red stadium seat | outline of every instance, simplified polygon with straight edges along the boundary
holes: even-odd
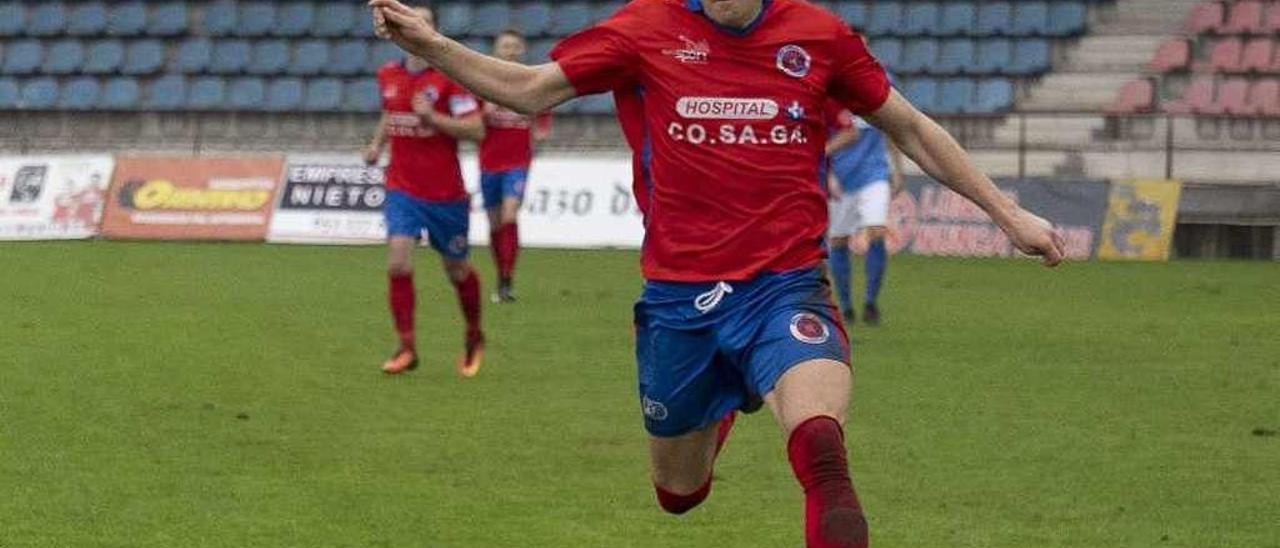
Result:
[[[1217,1],[1208,1],[1195,5],[1188,13],[1184,25],[1185,30],[1193,34],[1199,34],[1211,31],[1217,31],[1222,27],[1225,9],[1222,3]]]
[[[1142,79],[1126,83],[1120,90],[1116,99],[1105,111],[1111,114],[1130,114],[1151,111],[1154,103],[1154,85],[1150,80]]]
[[[1213,72],[1240,72],[1243,44],[1242,40],[1236,37],[1223,37],[1213,44],[1209,57],[1206,68]]]
[[[1267,32],[1274,34],[1280,34],[1280,2],[1274,2],[1268,9],[1264,24]]]
[[[1240,69],[1243,72],[1266,72],[1271,68],[1275,43],[1269,38],[1255,38],[1246,45],[1241,56]]]
[[[1249,103],[1249,82],[1243,78],[1233,78],[1226,81],[1219,86],[1217,100],[1204,112],[1208,114],[1219,114],[1250,115],[1254,113]]]
[[[1263,21],[1263,3],[1256,0],[1246,0],[1233,3],[1223,28],[1223,32],[1231,34],[1260,34],[1265,32]]]
[[[1187,114],[1205,111],[1206,107],[1212,108],[1214,100],[1214,81],[1212,77],[1196,77],[1184,92],[1182,98],[1166,102],[1162,108],[1167,112],[1177,114]]]
[[[1256,81],[1249,93],[1249,102],[1255,113],[1265,116],[1269,116],[1280,117],[1280,80],[1276,79]]]
[[[1151,69],[1158,72],[1168,72],[1188,68],[1191,58],[1191,51],[1189,42],[1184,39],[1177,39],[1163,42],[1158,49],[1150,65]]]

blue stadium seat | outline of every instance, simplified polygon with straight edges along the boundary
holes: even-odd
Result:
[[[369,57],[368,48],[364,40],[348,40],[337,44],[332,48],[330,56],[330,63],[324,67],[324,73],[332,75],[349,76],[358,74],[365,70]]]
[[[592,14],[591,6],[586,2],[577,1],[563,3],[558,6],[556,16],[551,22],[549,33],[554,36],[565,36],[583,29],[591,24]]]
[[[107,10],[104,4],[95,1],[80,4],[73,8],[70,14],[66,30],[69,35],[83,37],[102,35],[107,26]]]
[[[62,35],[66,29],[67,19],[66,11],[63,4],[57,1],[38,4],[31,9],[26,30],[27,35],[38,37],[48,37]]]
[[[596,3],[593,9],[593,14],[592,19],[594,23],[606,20],[619,10],[624,4],[625,0],[608,0]]]
[[[902,33],[909,36],[927,36],[940,34],[940,26],[939,22],[940,12],[939,6],[934,3],[911,3],[904,9]]]
[[[330,38],[344,36],[349,33],[355,22],[356,12],[354,3],[338,2],[325,2],[320,6],[314,21],[314,25],[311,34],[316,37]]]
[[[132,78],[112,78],[103,85],[97,106],[102,109],[119,111],[136,109],[138,105],[140,96],[140,88],[137,80]]]
[[[276,25],[272,32],[273,36],[286,37],[299,37],[305,35],[314,27],[315,5],[308,1],[295,1],[281,6],[277,12]]]
[[[901,90],[904,96],[915,106],[919,109],[930,113],[936,109],[938,98],[938,85],[937,81],[931,78],[916,77],[906,81]]]
[[[20,35],[25,31],[28,18],[28,14],[25,5],[20,2],[13,0],[6,2],[0,3],[0,37],[11,37]]]
[[[244,37],[259,37],[266,36],[276,26],[276,8],[274,3],[260,0],[241,3],[240,9],[240,23],[235,34]]]
[[[472,14],[469,34],[486,37],[490,37],[513,25],[510,6],[504,2],[491,2],[477,6]]]
[[[971,68],[971,72],[975,74],[994,74],[1005,73],[1013,64],[1013,43],[1007,39],[988,39],[980,41],[975,63]]]
[[[231,36],[236,33],[239,23],[239,13],[236,3],[231,0],[216,0],[206,6],[203,16],[203,24],[205,33],[210,36],[217,37]]]
[[[89,110],[97,105],[101,90],[99,82],[95,78],[81,77],[70,80],[61,86],[58,103],[59,108],[69,110]]]
[[[342,105],[342,82],[336,79],[328,78],[323,78],[310,81],[307,86],[301,109],[308,111],[337,111]]]
[[[303,81],[296,78],[283,78],[271,81],[267,88],[266,93],[265,110],[279,112],[298,110],[303,100]]]
[[[123,44],[117,40],[103,40],[91,44],[86,53],[85,61],[82,70],[88,74],[107,74],[119,71],[124,60],[125,50]]]
[[[972,40],[962,38],[946,40],[942,44],[937,64],[931,72],[936,74],[953,75],[958,75],[966,71],[971,71],[975,61],[976,47]]]
[[[381,110],[381,95],[376,83],[370,79],[361,79],[347,83],[344,93],[344,102],[341,110],[355,112],[377,112]]]
[[[226,83],[221,77],[201,77],[191,83],[186,101],[186,108],[194,110],[212,110],[221,108],[225,102],[226,92]]]
[[[531,41],[529,45],[529,49],[526,55],[526,61],[533,64],[545,63],[550,61],[549,53],[557,43],[557,39],[537,39]]]
[[[289,43],[283,40],[265,40],[257,43],[252,50],[249,64],[247,65],[246,70],[249,74],[267,76],[284,73],[290,62],[290,52]]]
[[[981,81],[978,85],[973,102],[967,110],[974,113],[996,113],[1008,110],[1014,105],[1014,87],[1011,80],[1003,78],[995,78]]]
[[[1079,2],[1057,2],[1052,5],[1048,23],[1047,32],[1049,36],[1059,37],[1072,36],[1081,34],[1086,30],[1088,21],[1087,5]]]
[[[470,3],[458,2],[452,2],[439,7],[436,14],[441,32],[451,37],[459,37],[470,33],[473,21],[473,8]]]
[[[1041,39],[1026,39],[1017,41],[1014,47],[1014,56],[1013,61],[1006,72],[1015,75],[1031,75],[1046,72],[1051,68],[1051,49],[1048,41]]]
[[[908,40],[904,49],[901,62],[895,69],[898,73],[915,73],[930,72],[939,58],[938,44],[935,40],[927,39]]]
[[[193,38],[185,41],[178,47],[170,65],[170,70],[178,73],[187,74],[201,73],[205,72],[211,63],[213,46],[210,40],[203,38]]]
[[[899,35],[903,24],[903,8],[898,2],[890,1],[878,1],[872,5],[870,15],[866,27],[866,33],[871,36],[886,36]]]
[[[187,83],[184,77],[173,75],[168,75],[155,80],[147,88],[143,106],[149,110],[170,111],[182,109],[187,103]]]
[[[242,40],[223,40],[214,44],[208,72],[215,74],[235,74],[243,72],[248,64],[252,49],[248,41]]]
[[[183,35],[188,30],[188,13],[186,4],[182,2],[170,2],[152,7],[146,31],[147,35],[161,37],[173,37]]]
[[[975,33],[979,36],[993,36],[1010,35],[1012,31],[1013,19],[1013,10],[1009,3],[1005,2],[984,3],[979,7],[977,23]]]
[[[1038,1],[1028,2],[1017,3],[1011,32],[1016,36],[1041,36],[1048,33],[1049,23],[1049,9],[1047,3]]]
[[[615,106],[612,94],[596,94],[582,98],[576,110],[580,113],[585,114],[593,114],[597,115],[610,114],[615,112]]]
[[[512,24],[528,36],[543,36],[549,33],[554,16],[553,9],[549,3],[540,1],[535,1],[523,5],[513,13]]]
[[[163,68],[166,52],[163,43],[158,40],[149,39],[131,42],[126,50],[125,57],[121,72],[127,75],[147,75],[156,73]]]
[[[262,82],[262,78],[235,78],[227,89],[227,108],[231,110],[264,110],[266,99],[266,82]]]
[[[868,11],[864,2],[860,1],[842,1],[836,7],[835,12],[847,23],[859,29],[865,27],[869,18]]]
[[[893,38],[880,38],[868,41],[869,47],[876,58],[886,67],[896,70],[902,62],[903,45],[900,40]]]
[[[311,76],[320,74],[329,62],[330,50],[328,42],[321,40],[308,40],[298,44],[293,56],[293,60],[287,68],[287,72],[292,75]]]
[[[26,81],[21,87],[21,102],[24,108],[40,110],[51,109],[57,102],[59,95],[59,89],[56,79],[43,77]]]
[[[121,37],[129,37],[142,35],[147,26],[147,18],[146,7],[139,1],[121,3],[113,6],[109,15],[107,31],[109,35]]]
[[[16,80],[9,78],[0,78],[0,110],[11,110],[17,108],[21,100],[21,90]]]
[[[963,113],[973,103],[976,87],[973,80],[965,78],[951,78],[943,81],[940,87],[938,101],[934,111],[941,114],[952,114]]]
[[[387,42],[380,42],[373,47],[369,55],[369,63],[365,71],[370,74],[374,74],[385,63],[394,61],[398,61],[404,58],[404,53],[395,44]]]
[[[9,43],[4,51],[4,61],[0,69],[0,73],[16,75],[34,74],[41,66],[44,60],[44,45],[38,40],[23,40]]]
[[[42,68],[42,72],[49,75],[67,75],[77,73],[83,65],[85,53],[82,43],[78,40],[60,40],[51,44],[48,48]]]
[[[970,2],[952,2],[944,5],[939,26],[939,33],[944,36],[971,36],[975,34],[977,19],[977,9],[975,4]]]

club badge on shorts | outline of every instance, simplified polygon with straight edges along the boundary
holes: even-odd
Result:
[[[828,341],[830,337],[830,331],[826,324],[815,314],[806,312],[802,312],[793,316],[790,322],[790,332],[795,339],[808,344],[817,345],[822,344]]]
[[[781,71],[790,76],[796,78],[803,78],[808,75],[811,67],[812,59],[809,53],[801,47],[793,44],[788,44],[778,50],[776,61],[778,67]]]

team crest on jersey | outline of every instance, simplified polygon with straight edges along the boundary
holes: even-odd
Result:
[[[683,42],[682,48],[662,50],[664,55],[669,55],[684,64],[707,64],[709,61],[709,56],[711,51],[709,43],[707,40],[694,41],[683,35],[679,35],[679,39]]]
[[[805,343],[815,345],[822,344],[828,341],[830,337],[830,331],[826,323],[813,313],[804,312],[794,315],[790,322],[790,332],[795,339]]]
[[[433,85],[429,85],[424,88],[423,95],[429,102],[433,104],[437,102],[440,96],[440,92],[438,88]]]
[[[809,53],[801,47],[793,44],[788,44],[779,49],[777,56],[777,67],[786,74],[795,78],[802,78],[808,75],[811,68],[812,59]]]

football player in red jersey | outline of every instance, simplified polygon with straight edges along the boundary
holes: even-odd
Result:
[[[513,289],[514,273],[519,247],[517,216],[523,200],[535,145],[549,137],[551,120],[549,112],[528,116],[494,103],[486,103],[483,108],[486,133],[479,149],[481,176],[481,188],[490,224],[491,244],[499,279],[494,302],[511,302],[515,300]],[[515,29],[509,29],[496,36],[494,43],[494,57],[512,62],[522,62],[527,49],[526,38]]]
[[[640,401],[650,439],[653,478],[660,506],[673,514],[689,511],[709,495],[714,461],[737,408],[748,412],[766,404],[786,434],[789,461],[805,495],[805,538],[809,547],[866,547],[868,528],[848,472],[843,425],[852,384],[852,371],[841,321],[821,272],[829,213],[819,179],[826,136],[824,105],[828,96],[880,128],[929,174],[976,203],[1004,230],[1013,245],[1053,266],[1063,259],[1063,242],[1050,223],[1023,209],[997,189],[942,127],[915,109],[889,85],[886,74],[856,34],[836,16],[804,0],[633,0],[601,24],[565,39],[552,53],[553,63],[530,67],[479,54],[444,36],[396,0],[371,0],[377,32],[446,72],[486,99],[526,113],[541,112],[578,95],[614,92],[623,131],[635,153],[635,192],[645,215],[646,238],[641,258],[646,285],[635,311]]]
[[[402,61],[390,62],[379,69],[377,77],[383,100],[383,115],[373,138],[365,152],[365,162],[375,164],[389,142],[391,159],[386,172],[388,195],[383,209],[388,231],[389,303],[400,346],[382,368],[385,373],[398,374],[418,367],[414,321],[416,302],[411,254],[425,231],[431,246],[442,255],[445,272],[456,289],[466,323],[464,352],[458,363],[458,372],[465,377],[475,376],[482,362],[484,339],[480,324],[481,304],[479,279],[468,259],[468,240],[470,197],[464,187],[458,156],[458,140],[482,141],[485,131],[477,98],[419,56],[410,56]],[[419,23],[434,25],[433,12],[428,8],[410,9]]]

